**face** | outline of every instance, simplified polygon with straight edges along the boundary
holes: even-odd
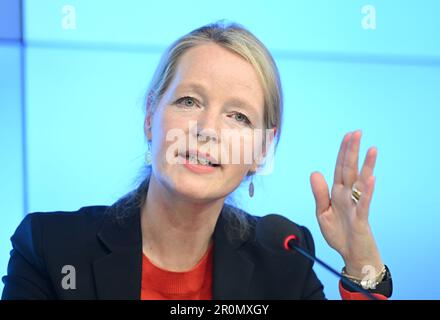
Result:
[[[211,201],[224,198],[238,187],[243,179],[249,172],[257,169],[257,161],[261,160],[263,140],[256,132],[262,132],[263,127],[264,96],[257,74],[251,64],[236,54],[215,44],[202,44],[190,49],[181,56],[174,78],[152,114],[147,115],[145,123],[147,138],[151,140],[152,162],[152,178],[173,194],[196,202]]]

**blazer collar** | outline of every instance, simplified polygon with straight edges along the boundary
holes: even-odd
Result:
[[[102,243],[108,250],[108,254],[94,261],[93,268],[98,299],[121,299],[136,300],[140,299],[142,272],[142,238],[139,208],[131,208],[121,223],[116,220],[113,213],[105,217],[103,224],[97,236]],[[227,231],[228,223],[226,216],[230,209],[229,205],[224,205],[217,221],[213,236],[214,240],[213,271],[213,299],[246,299],[254,265],[246,256],[244,246],[247,241],[231,237]]]

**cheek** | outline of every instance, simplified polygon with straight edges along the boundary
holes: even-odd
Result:
[[[235,159],[239,159],[239,162],[236,161],[231,163],[244,165],[243,171],[249,170],[252,165],[262,154],[263,142],[258,133],[254,135],[254,131],[246,131],[246,134],[242,134],[232,139],[236,142],[229,143],[229,146],[225,147],[230,150],[230,154],[235,155]]]
[[[254,162],[254,152],[253,139],[252,135],[246,134],[240,134],[236,136],[232,136],[230,139],[222,140],[222,151],[228,150],[225,155],[224,159],[227,163],[225,166],[225,172],[229,175],[234,175],[238,179],[243,179],[247,172],[251,169]]]
[[[156,113],[153,119],[152,132],[152,136],[153,144],[156,144],[156,149],[162,149],[166,147],[166,145],[172,143],[172,141],[167,141],[167,136],[175,136],[177,132],[182,132],[182,121],[180,121],[174,117],[166,110],[159,110],[161,111]]]
[[[188,142],[189,130],[188,121],[176,116],[175,114],[164,114],[161,119],[160,125],[156,129],[157,134],[153,139],[154,148],[153,155],[155,164],[158,170],[169,175],[176,170],[180,170],[181,168],[175,165],[181,165],[182,160],[178,155],[178,153],[187,150],[188,146]]]
[[[223,190],[227,190],[228,193],[232,192],[241,185],[248,172],[251,167],[240,164],[228,164],[230,165],[225,165],[222,172],[221,183],[218,184],[219,188]]]

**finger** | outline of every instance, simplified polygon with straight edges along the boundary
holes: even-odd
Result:
[[[373,176],[369,176],[365,184],[364,183],[365,191],[364,190],[357,205],[357,213],[358,217],[364,220],[368,220],[369,210],[374,190],[375,182],[375,177]]]
[[[316,204],[316,213],[318,216],[326,210],[327,210],[330,205],[330,200],[328,186],[322,174],[318,172],[313,172],[310,177],[310,180],[312,189]]]
[[[369,177],[373,175],[377,157],[377,148],[375,147],[371,147],[367,152],[362,169],[360,175],[360,180],[364,183],[366,183]]]
[[[352,134],[352,132],[347,132],[349,133],[345,134],[343,139],[341,143],[337,158],[336,165],[334,173],[334,184],[343,184],[343,180],[342,176],[344,159],[345,157],[345,153],[347,149],[348,141],[349,141]]]
[[[357,180],[358,172],[358,160],[360,141],[362,133],[359,129],[352,134],[350,139],[348,143],[347,150],[344,157],[343,170],[343,184],[351,189],[353,183]]]

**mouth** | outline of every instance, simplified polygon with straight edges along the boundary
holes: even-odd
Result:
[[[180,153],[177,155],[187,160],[187,163],[204,166],[216,168],[221,167],[217,160],[207,154],[203,154],[199,152],[195,151],[185,151],[187,152]]]

